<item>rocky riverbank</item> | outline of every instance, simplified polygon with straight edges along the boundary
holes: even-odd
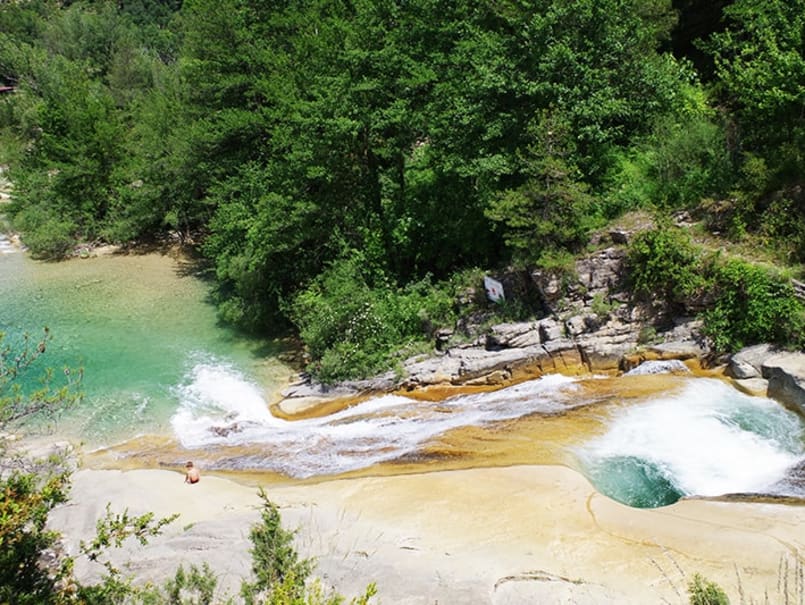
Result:
[[[407,392],[437,389],[441,393],[448,389],[495,388],[554,372],[572,375],[597,373],[616,374],[626,372],[649,360],[679,360],[695,368],[728,375],[734,379],[737,386],[748,393],[773,397],[805,414],[805,354],[780,351],[766,345],[748,348],[729,358],[715,356],[703,334],[701,321],[695,318],[698,302],[692,301],[674,315],[663,304],[633,300],[627,288],[624,245],[632,234],[618,230],[608,235],[609,246],[576,261],[573,271],[561,274],[541,271],[500,276],[508,293],[536,296],[545,312],[540,319],[482,327],[470,317],[456,330],[439,331],[433,353],[409,358],[398,369],[367,380],[345,382],[335,385],[318,384],[305,375],[284,390],[276,409],[279,414],[290,417],[311,412],[322,406],[330,407],[381,392]]]
[[[781,574],[796,569],[805,544],[796,530],[805,522],[805,507],[775,502],[684,500],[660,509],[640,510],[623,506],[597,492],[581,474],[564,466],[526,465],[274,484],[256,478],[280,507],[286,526],[299,528],[298,547],[302,555],[317,558],[317,576],[348,595],[359,594],[368,582],[377,581],[381,602],[398,604],[467,603],[572,603],[584,604],[685,602],[685,585],[696,572],[722,584],[733,599],[780,598]],[[803,357],[765,347],[752,347],[728,359],[715,359],[701,336],[699,323],[689,317],[671,318],[647,303],[636,304],[627,297],[619,274],[624,252],[614,244],[577,264],[578,283],[570,287],[573,297],[552,300],[555,275],[519,276],[539,288],[549,309],[541,319],[452,334],[440,333],[436,354],[407,360],[400,371],[366,381],[327,387],[304,380],[286,389],[279,409],[288,415],[327,411],[321,405],[339,405],[380,390],[423,394],[453,389],[491,389],[546,373],[624,373],[647,360],[674,360],[730,376],[746,391],[770,395],[803,409]],[[237,483],[205,471],[199,485],[185,485],[181,474],[165,470],[110,471],[83,469],[75,474],[71,501],[53,513],[52,525],[66,533],[66,548],[74,553],[79,541],[90,537],[107,501],[116,512],[128,507],[131,513],[181,514],[180,519],[146,549],[125,549],[113,556],[141,580],[164,581],[179,564],[210,562],[224,590],[234,595],[241,579],[249,573],[248,527],[257,520],[257,485]],[[82,560],[76,570],[86,579],[98,573],[97,566]]]

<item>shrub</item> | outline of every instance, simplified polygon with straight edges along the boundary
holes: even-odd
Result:
[[[715,583],[706,579],[697,573],[689,583],[688,588],[689,601],[691,605],[729,605],[729,600],[725,592]]]
[[[311,564],[309,560],[300,559],[293,545],[295,532],[282,528],[278,507],[269,500],[265,492],[261,489],[259,494],[264,503],[261,513],[261,522],[253,526],[250,531],[253,581],[243,583],[241,593],[248,605],[263,602],[259,596],[269,594],[275,586],[285,584],[290,596],[297,597],[304,593],[305,583],[311,571]]]
[[[31,208],[22,211],[13,217],[12,226],[23,233],[23,241],[30,250],[34,257],[45,259],[59,259],[65,257],[74,246],[77,240],[76,234],[78,230],[77,224],[66,218],[57,219],[36,208]]]
[[[714,305],[703,314],[705,334],[718,352],[734,351],[748,345],[764,342],[769,342],[790,346],[802,346],[805,333],[805,321],[803,307],[789,282],[781,276],[762,267],[737,260],[730,260],[723,264],[716,266],[713,287]]]
[[[628,267],[631,286],[635,294],[646,297],[659,297],[673,303],[681,303],[687,298],[701,291],[707,285],[698,267],[700,255],[684,232],[669,228],[662,228],[640,233],[630,245],[628,253]]]
[[[413,341],[430,339],[437,327],[452,325],[455,316],[453,288],[448,285],[435,285],[427,278],[398,289],[386,283],[371,286],[363,273],[359,256],[335,262],[294,299],[289,312],[313,360],[310,370],[320,380],[327,382],[352,378],[361,378],[391,368],[396,352]]]
[[[597,292],[590,303],[590,309],[599,319],[604,320],[608,318],[619,306],[616,301],[606,300],[603,294]]]
[[[47,475],[13,471],[8,477],[0,479],[0,602],[35,605],[55,600],[60,591],[59,584],[70,574],[70,564],[63,560],[47,573],[40,565],[41,554],[55,545],[59,537],[58,533],[47,529],[46,524],[48,514],[58,504],[65,501],[69,482],[69,474],[57,468],[47,468]]]

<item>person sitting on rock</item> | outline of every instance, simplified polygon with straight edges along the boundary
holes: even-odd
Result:
[[[188,461],[185,466],[186,470],[185,483],[196,484],[200,479],[200,474],[198,470],[194,465],[193,461]]]

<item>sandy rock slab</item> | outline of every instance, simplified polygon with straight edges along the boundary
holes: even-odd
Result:
[[[360,594],[369,582],[377,582],[380,603],[412,605],[455,604],[513,605],[522,603],[635,604],[681,602],[688,580],[697,572],[721,584],[736,603],[740,592],[761,602],[766,591],[774,601],[780,563],[805,552],[805,507],[771,503],[688,500],[660,509],[637,511],[599,495],[579,473],[559,466],[524,466],[324,481],[316,484],[266,485],[270,498],[280,506],[285,525],[299,529],[297,546],[302,554],[317,559],[316,575],[348,596]],[[198,485],[185,485],[179,473],[167,471],[80,471],[75,474],[72,502],[54,511],[53,526],[66,533],[68,549],[92,535],[96,519],[109,501],[114,511],[128,506],[130,512],[180,513],[180,519],[150,545],[117,554],[139,576],[161,582],[180,564],[210,562],[224,589],[235,595],[241,578],[249,571],[248,529],[258,518],[257,488],[206,475]],[[77,571],[88,578],[94,571],[84,562]]]

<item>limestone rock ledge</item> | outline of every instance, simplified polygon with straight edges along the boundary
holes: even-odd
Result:
[[[474,342],[452,347],[431,356],[426,355],[410,358],[403,363],[401,371],[389,372],[368,380],[348,381],[331,386],[317,384],[305,376],[282,392],[283,399],[278,406],[280,413],[291,416],[303,413],[334,399],[347,399],[395,391],[410,391],[431,387],[497,387],[550,373],[577,375],[593,373],[617,373],[630,370],[646,360],[703,360],[708,352],[697,337],[700,322],[693,321],[681,323],[668,332],[656,335],[654,344],[640,345],[640,327],[613,319],[600,326],[589,322],[577,327],[575,335],[570,335],[567,326],[557,326],[557,320],[549,318],[540,321],[504,324],[493,327],[488,334]]]
[[[626,253],[623,247],[613,245],[576,261],[572,279],[546,271],[499,275],[506,291],[518,295],[534,295],[540,301],[545,317],[529,321],[504,323],[487,328],[471,318],[466,318],[454,329],[441,329],[435,334],[436,348],[433,354],[416,356],[404,361],[398,369],[367,380],[344,382],[332,387],[313,383],[306,374],[282,393],[283,399],[276,407],[280,414],[291,416],[306,413],[335,399],[347,400],[396,391],[408,392],[435,387],[494,388],[550,373],[579,374],[627,372],[648,360],[681,360],[692,366],[708,367],[723,360],[715,360],[702,333],[702,323],[694,317],[697,311],[695,301],[673,314],[655,302],[634,300],[626,285]],[[743,349],[728,360],[727,374],[733,378],[737,387],[751,394],[773,397],[805,414],[805,354],[780,352],[767,344]]]

